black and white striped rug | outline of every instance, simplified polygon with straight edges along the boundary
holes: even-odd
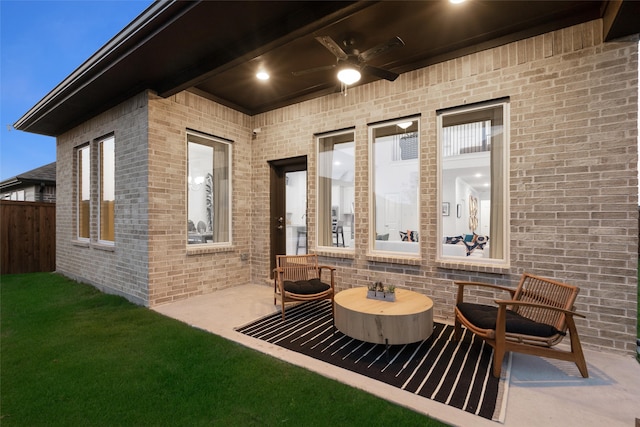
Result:
[[[492,349],[467,331],[459,342],[453,341],[453,326],[435,323],[432,337],[424,341],[406,345],[391,346],[386,354],[384,345],[368,343],[353,339],[333,329],[330,302],[325,300],[305,303],[287,309],[286,321],[282,321],[280,311],[237,329],[241,333],[263,340],[369,377],[419,395],[495,421],[503,422],[510,363],[506,360],[501,379],[496,379],[491,375]]]

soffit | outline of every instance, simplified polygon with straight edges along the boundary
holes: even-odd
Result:
[[[339,91],[334,69],[295,77],[292,72],[335,63],[335,57],[315,40],[316,36],[329,35],[337,42],[352,37],[361,52],[398,35],[406,45],[390,50],[370,61],[369,65],[388,69],[400,74],[435,63],[506,43],[601,17],[611,2],[595,1],[492,1],[472,0],[460,5],[452,5],[446,0],[428,1],[338,2],[244,1],[163,2],[155,3],[20,119],[15,125],[19,130],[56,136],[143,90],[150,89],[165,97],[187,89],[249,115],[253,115]],[[639,32],[637,21],[620,16],[629,13],[628,1],[619,1],[609,11],[607,34],[618,37]],[[256,81],[255,73],[262,65],[272,74],[267,83]],[[364,75],[358,85],[375,81],[376,77]]]

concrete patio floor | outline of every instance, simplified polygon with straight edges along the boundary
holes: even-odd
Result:
[[[633,356],[622,356],[584,349],[590,377],[583,380],[574,364],[566,362],[519,354],[512,354],[512,366],[507,397],[505,427],[521,426],[604,427],[639,427],[640,409],[640,365]],[[413,394],[320,361],[238,333],[233,329],[279,310],[273,303],[273,288],[261,285],[246,285],[155,307],[155,311],[280,359],[316,372],[447,423],[458,426],[499,426],[500,424]]]

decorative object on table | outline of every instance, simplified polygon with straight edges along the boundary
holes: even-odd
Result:
[[[383,283],[378,281],[368,286],[367,298],[385,301],[394,302],[396,299],[395,290],[395,286],[391,285],[386,288]]]

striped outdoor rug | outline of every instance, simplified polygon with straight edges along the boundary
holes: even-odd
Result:
[[[495,421],[503,421],[506,387],[510,366],[503,367],[503,378],[497,380],[491,375],[492,349],[467,331],[459,342],[453,341],[453,327],[435,322],[433,336],[424,341],[407,345],[391,346],[387,355],[384,345],[367,343],[350,338],[333,329],[330,302],[325,300],[305,303],[287,309],[286,321],[282,321],[280,312],[268,316],[237,329],[242,333],[312,357],[386,383],[419,395]]]

